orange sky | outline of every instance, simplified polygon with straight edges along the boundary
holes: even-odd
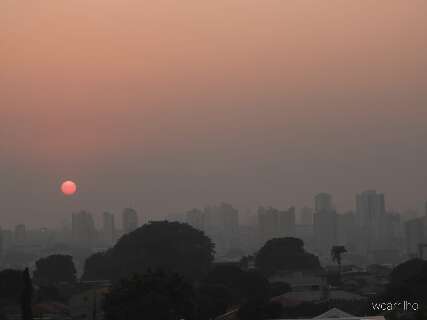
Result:
[[[3,0],[0,5],[0,172],[4,178],[0,190],[2,197],[0,208],[6,225],[26,221],[29,215],[39,217],[28,222],[54,224],[69,213],[70,208],[84,207],[97,212],[107,209],[115,210],[131,204],[148,215],[157,216],[224,200],[234,203],[241,209],[254,208],[261,203],[280,207],[310,205],[313,194],[320,191],[333,192],[339,209],[351,209],[355,193],[373,187],[386,193],[389,207],[399,209],[420,207],[427,194],[426,164],[427,70],[427,5],[426,1],[317,1],[252,1],[244,0],[192,1],[68,0],[21,1]],[[62,178],[75,178],[82,190],[74,202],[64,201],[56,188]]]

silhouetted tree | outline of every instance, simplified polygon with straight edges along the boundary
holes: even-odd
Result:
[[[96,253],[87,258],[85,262],[83,280],[110,280],[114,278],[112,274],[112,265],[109,264],[111,259],[110,256],[113,250],[108,250],[110,251]]]
[[[73,258],[68,255],[51,255],[45,258],[42,258],[36,261],[36,269],[33,274],[34,280],[36,283],[44,285],[52,284],[56,284],[61,282],[74,283],[76,280],[76,270],[73,262]]]
[[[9,302],[18,303],[22,293],[24,287],[24,283],[22,279],[23,275],[22,271],[20,270],[7,269],[0,272],[0,300],[5,300]]]
[[[304,248],[304,244],[302,240],[295,238],[287,237],[285,238],[275,238],[270,240],[261,248],[256,256],[255,261],[256,267],[264,274],[268,276],[278,271],[288,271],[321,269],[318,257],[305,251]]]
[[[232,294],[229,288],[223,285],[217,284],[203,284],[198,287],[197,292],[197,319],[202,320],[208,320],[213,319],[218,316],[225,313],[232,304]]]
[[[404,299],[424,304],[425,308],[427,305],[427,261],[419,259],[411,259],[395,267],[390,275],[390,282],[387,287],[386,294],[389,297],[395,299]]]
[[[21,312],[22,320],[32,320],[32,301],[33,289],[32,282],[28,268],[26,268],[23,273],[23,289],[21,297]]]
[[[84,272],[83,279],[88,280],[93,279],[98,277],[99,272],[109,278],[106,279],[114,280],[131,275],[133,273],[143,273],[149,268],[154,269],[158,268],[179,273],[189,279],[200,279],[207,273],[211,266],[213,260],[214,246],[210,239],[202,232],[194,228],[187,224],[175,222],[160,221],[158,222],[153,222],[144,225],[133,232],[123,236],[113,248],[103,254],[99,254],[94,258],[87,259]]]
[[[35,297],[35,301],[36,303],[48,301],[56,302],[67,303],[69,298],[67,295],[63,295],[60,291],[56,286],[51,285],[49,286],[40,286],[36,292]]]
[[[282,295],[288,292],[292,291],[292,289],[290,285],[288,283],[284,282],[271,282],[270,285],[271,296],[274,297]]]
[[[261,299],[251,299],[246,302],[240,306],[238,313],[238,320],[261,320],[278,318],[282,315],[283,309],[282,305],[279,303]]]
[[[239,309],[238,314],[238,319],[241,320],[262,320],[266,319],[265,311],[266,301],[262,300],[251,300],[242,304]]]
[[[263,299],[270,296],[270,288],[267,279],[257,271],[245,271],[235,266],[225,265],[217,266],[206,276],[205,282],[209,284],[222,285],[229,289],[232,295],[232,301],[230,301],[230,305],[237,304],[250,299]]]
[[[134,275],[118,282],[113,286],[111,292],[106,295],[104,304],[105,318],[107,320],[155,319],[158,320],[179,320],[183,319],[190,320],[196,319],[196,315],[195,294],[192,286],[184,280],[184,278],[177,274],[165,273],[160,271],[152,272],[150,271],[142,275]]]
[[[346,253],[347,251],[345,247],[343,246],[333,246],[331,249],[331,255],[332,261],[337,262],[339,270],[339,274],[341,274],[341,268],[342,254]]]

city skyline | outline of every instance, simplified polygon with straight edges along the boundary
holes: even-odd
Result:
[[[45,223],[41,222],[35,223],[28,223],[17,218],[13,221],[8,223],[3,219],[0,227],[7,228],[12,228],[21,224],[33,226],[35,228],[55,228],[65,224],[71,225],[71,215],[81,212],[87,212],[94,215],[94,222],[96,226],[101,227],[104,222],[104,217],[106,213],[117,217],[123,226],[123,216],[127,210],[134,211],[137,215],[135,225],[140,225],[149,221],[163,220],[190,211],[195,210],[195,208],[209,208],[213,202],[186,207],[188,208],[157,214],[147,211],[138,209],[135,207],[125,206],[112,211],[111,208],[105,208],[98,210],[89,210],[86,208],[80,208],[74,204],[71,211],[62,213],[56,217],[57,219]],[[317,197],[321,197],[328,196],[326,200],[331,209],[337,212],[337,214],[345,214],[349,212],[358,213],[358,197],[362,194],[376,191],[373,189],[367,189],[353,194],[353,205],[345,208],[340,208],[336,206],[337,199],[333,194],[325,192],[319,192],[313,195],[311,201],[300,206],[295,206],[291,203],[277,204],[262,203],[249,207],[240,207],[235,205],[235,203],[221,200],[215,203],[231,203],[238,211],[241,222],[245,225],[253,224],[258,209],[263,207],[270,208],[295,208],[297,212],[296,216],[297,220],[301,219],[302,212],[306,209],[316,212],[316,207],[318,203]],[[382,193],[383,199],[385,198],[387,203],[385,210],[386,213],[398,213],[404,218],[412,218],[416,216],[421,217],[427,214],[427,200],[422,201],[417,207],[404,208],[400,210],[390,207],[390,201],[384,193]],[[76,195],[68,196],[62,196],[68,198],[76,197]],[[73,202],[72,198],[65,201]],[[138,220],[142,221],[140,224]]]
[[[261,6],[257,2],[238,0],[203,3],[193,0],[183,3],[164,0],[154,3],[103,1],[31,1],[24,3],[6,0],[0,4],[0,19],[5,27],[0,29],[2,72],[0,79],[0,174],[2,178],[0,209],[3,223],[10,225],[22,222],[47,224],[80,209],[98,212],[133,207],[154,217],[222,201],[231,202],[243,211],[264,204],[282,207],[308,205],[313,194],[323,190],[334,195],[337,208],[345,210],[353,207],[355,193],[371,188],[380,190],[387,196],[389,209],[422,209],[427,189],[426,171],[422,169],[427,160],[426,125],[427,46],[425,40],[427,2],[415,0],[411,2],[369,1],[345,3],[338,1],[270,1]],[[79,189],[75,197],[65,199],[57,187],[67,178],[77,182]]]

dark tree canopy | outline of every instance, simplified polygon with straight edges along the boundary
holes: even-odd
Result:
[[[165,273],[161,271],[152,272],[150,271],[142,275],[134,275],[128,278],[123,279],[115,284],[110,293],[106,295],[104,306],[106,320],[139,319],[176,320],[184,319],[189,320],[196,319],[196,315],[195,294],[192,286],[188,283],[178,274]]]
[[[197,318],[200,320],[206,320],[213,319],[220,315],[224,314],[231,305],[233,298],[230,289],[223,285],[219,284],[212,284],[204,283],[198,287],[197,292]]]
[[[105,279],[116,280],[122,277],[128,276],[134,273],[142,273],[149,269],[161,269],[178,273],[190,279],[199,279],[207,273],[213,260],[214,250],[214,246],[210,239],[202,232],[194,228],[187,224],[175,222],[161,221],[159,222],[151,222],[122,237],[114,247],[105,253],[90,257],[86,262],[83,279],[88,280],[99,278],[101,274]]]
[[[22,320],[33,320],[32,309],[33,287],[32,282],[28,268],[26,268],[22,274],[23,288],[23,290],[21,296],[21,310]]]
[[[108,251],[96,253],[87,258],[85,262],[83,280],[113,280],[112,273],[112,266],[109,261],[110,261],[110,256],[111,250]]]
[[[253,299],[267,299],[270,295],[270,287],[266,278],[257,271],[245,271],[235,266],[224,265],[222,266],[216,266],[208,275],[204,281],[208,284],[225,286],[231,294],[231,299],[230,304],[239,304],[245,301]]]
[[[36,269],[33,274],[34,279],[36,283],[41,284],[54,284],[62,282],[73,283],[76,281],[76,270],[73,262],[73,258],[68,255],[51,255],[47,257],[37,260],[36,265]]]
[[[386,294],[395,299],[410,299],[427,304],[427,261],[419,259],[411,259],[395,267],[390,275],[390,284],[388,285]]]
[[[7,269],[0,272],[0,300],[6,300],[17,303],[21,296],[24,286],[22,271],[20,270]]]
[[[266,275],[270,275],[277,271],[292,271],[301,270],[320,269],[320,264],[317,256],[309,253],[304,250],[304,244],[302,240],[295,238],[288,237],[284,238],[277,238],[269,240],[260,250],[256,256],[255,263],[257,268]]]
[[[427,261],[419,259],[411,259],[400,264],[393,269],[390,275],[390,281],[395,284],[407,282],[411,280],[415,276],[420,274],[427,269]]]
[[[331,249],[331,257],[334,262],[337,262],[338,265],[341,266],[342,254],[346,253],[347,251],[345,247],[341,245],[339,246],[333,246]]]

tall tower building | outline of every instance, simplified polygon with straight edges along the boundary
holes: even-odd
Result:
[[[91,214],[85,211],[80,211],[80,212],[72,214],[72,239],[74,244],[81,247],[85,247],[89,248],[93,247],[96,239],[96,231],[94,222],[93,218]]]
[[[186,213],[186,222],[194,228],[195,228],[201,231],[206,231],[206,213],[199,209],[192,209]]]
[[[315,212],[313,218],[313,225],[314,235],[317,251],[321,254],[328,255],[333,245],[337,245],[338,221],[338,217],[333,205],[332,198],[331,194],[325,193],[319,193],[314,197]]]
[[[259,245],[262,246],[269,240],[273,238],[279,237],[278,229],[279,221],[278,210],[270,207],[258,207],[258,227],[259,241]]]
[[[384,246],[385,232],[386,234],[385,225],[386,225],[384,221],[386,217],[384,194],[377,193],[375,190],[368,190],[356,195],[356,214],[357,222],[361,230],[362,234],[361,244],[363,253],[368,253],[373,250],[378,249],[382,249]]]
[[[304,207],[300,210],[299,215],[299,224],[302,225],[312,225],[313,223],[313,210],[312,208]]]
[[[135,210],[131,208],[127,208],[123,210],[122,215],[122,226],[124,234],[126,234],[132,232],[138,228],[139,224],[138,214],[137,214],[136,210]]]
[[[103,215],[103,239],[106,245],[111,246],[114,244],[116,239],[115,222],[114,214],[108,212],[104,212]]]
[[[24,224],[20,224],[15,226],[15,231],[14,235],[15,239],[15,243],[19,245],[23,245],[26,241],[27,235],[26,227]]]
[[[356,214],[360,225],[365,226],[369,225],[377,220],[381,217],[385,215],[385,201],[384,194],[377,193],[375,190],[368,190],[356,195]]]
[[[291,207],[287,210],[279,211],[278,214],[278,229],[279,236],[284,237],[294,237],[295,235],[295,223],[296,225],[295,218],[295,207]]]
[[[0,228],[0,259],[2,258],[4,251],[4,246],[3,231],[1,227]]]
[[[295,227],[295,208],[291,207],[287,210],[280,210],[270,207],[258,207],[258,224],[259,244],[260,246],[264,245],[267,241],[273,238],[286,237],[294,237],[296,232]]]
[[[333,210],[334,210],[334,208],[331,195],[327,193],[320,193],[315,196],[315,212],[329,212]]]
[[[205,208],[204,215],[206,219],[205,224],[206,233],[212,238],[216,246],[217,255],[226,254],[231,249],[239,248],[239,215],[238,210],[228,203],[222,203],[219,205]]]
[[[316,247],[318,252],[324,255],[328,255],[333,245],[337,245],[337,223],[338,217],[336,211],[321,211],[314,214],[314,221],[313,225],[315,241]]]

